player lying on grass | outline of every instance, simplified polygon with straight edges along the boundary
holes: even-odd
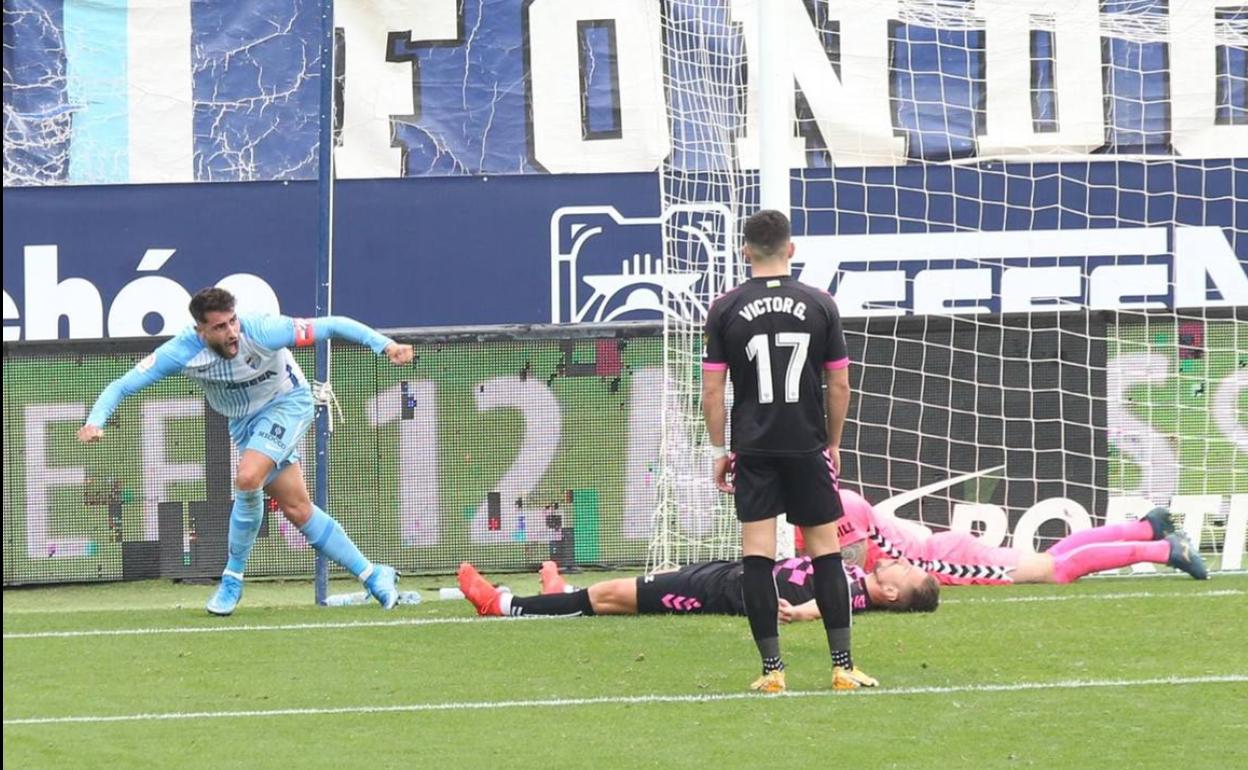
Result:
[[[905,557],[944,584],[1069,583],[1091,573],[1145,563],[1164,564],[1181,570],[1200,580],[1209,576],[1200,554],[1185,534],[1176,532],[1169,510],[1158,506],[1139,520],[1075,531],[1041,554],[1019,548],[991,547],[970,533],[950,531],[934,533],[918,523],[879,512],[859,494],[842,488],[840,494],[845,515],[842,521],[842,542],[846,560],[869,570],[879,559]]]
[[[568,588],[555,563],[548,560],[541,568],[542,594],[520,598],[493,586],[467,561],[460,566],[458,576],[461,590],[482,616],[510,616],[515,617],[662,614],[703,614],[746,615],[742,589],[743,562],[739,561],[707,561],[650,576],[604,580],[582,589]],[[939,583],[905,559],[878,558],[870,572],[846,565],[852,611],[933,612],[939,604]],[[801,557],[778,561],[772,572],[779,603],[778,619],[787,622],[821,618],[815,599],[811,558]]]
[[[349,318],[335,316],[296,320],[286,316],[236,315],[234,297],[222,288],[208,288],[196,293],[189,304],[194,323],[163,344],[102,392],[77,436],[82,443],[96,442],[103,436],[106,423],[123,399],[170,375],[181,374],[199,383],[211,408],[229,418],[229,432],[240,453],[228,533],[228,560],[218,589],[206,606],[213,615],[231,615],[241,598],[245,565],[263,519],[263,491],[277,502],[288,521],[297,526],[317,551],[356,576],[385,609],[391,609],[397,602],[396,572],[392,567],[373,564],[364,557],[337,521],[310,501],[300,464],[298,443],[313,421],[315,405],[309,384],[288,348],[310,346],[317,338],[344,339],[366,346],[398,366],[412,361],[413,347],[398,343]]]

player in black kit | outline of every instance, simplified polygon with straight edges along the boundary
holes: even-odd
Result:
[[[546,561],[541,567],[541,594],[532,596],[517,596],[488,582],[468,561],[461,564],[458,574],[460,589],[480,615],[520,617],[583,617],[601,615],[675,614],[688,615],[745,615],[742,585],[743,567],[741,561],[708,561],[687,565],[677,570],[638,577],[601,580],[578,590],[567,585],[554,561]],[[870,573],[846,563],[853,613],[877,610],[900,612],[933,612],[939,604],[939,583],[905,559],[879,559]],[[775,563],[773,578],[779,597],[779,618],[785,622],[819,619],[820,615],[814,599],[813,570],[810,557],[794,557]]]
[[[840,438],[849,400],[847,349],[837,307],[828,293],[800,283],[789,274],[793,249],[788,218],[776,210],[762,210],[745,221],[743,253],[751,266],[751,279],[716,300],[707,316],[703,362],[702,406],[714,458],[714,477],[717,488],[735,495],[737,516],[742,523],[743,593],[751,630],[762,659],[762,674],[750,688],[771,694],[785,690],[784,667],[780,654],[777,617],[778,599],[773,578],[776,548],[775,518],[782,513],[802,531],[812,566],[815,599],[823,619],[832,656],[834,689],[855,689],[879,684],[855,666],[851,657],[850,592],[843,568],[835,522],[843,513],[837,489]],[[731,375],[735,395],[731,418],[732,454],[726,449],[725,383]]]

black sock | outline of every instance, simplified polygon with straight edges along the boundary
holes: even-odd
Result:
[[[512,597],[510,615],[514,617],[519,616],[573,616],[577,615],[592,616],[594,612],[589,597],[588,590],[583,589],[568,593],[546,594],[524,597]]]
[[[850,624],[851,618],[850,592],[848,580],[843,568],[841,553],[832,553],[812,559],[814,588],[816,603],[821,613],[834,665],[852,669]]]
[[[743,560],[742,590],[745,607],[754,640],[764,661],[774,659],[772,670],[780,670],[784,667],[780,660],[778,630],[778,596],[773,575],[774,559],[760,556],[746,556]]]

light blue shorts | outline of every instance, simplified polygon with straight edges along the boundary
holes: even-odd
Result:
[[[315,404],[308,389],[297,389],[273,401],[254,414],[245,417],[230,419],[229,426],[231,438],[240,451],[251,450],[259,452],[272,459],[276,465],[274,472],[266,480],[266,484],[288,465],[296,463],[301,459],[298,449],[300,441],[313,422],[315,414]]]

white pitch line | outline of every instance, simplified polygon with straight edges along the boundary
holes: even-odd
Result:
[[[391,620],[337,622],[315,622],[261,625],[230,625],[183,627],[159,627],[120,629],[97,629],[3,633],[3,640],[124,636],[139,636],[218,633],[262,632],[423,626],[491,622],[526,622],[564,619],[552,617],[530,616],[515,618],[488,618],[466,617],[438,618],[415,618]],[[942,600],[942,604],[999,604],[1091,600],[1114,600],[1173,597],[1186,598],[1215,598],[1248,594],[1244,589],[1223,589],[1203,592],[1183,593],[1149,592],[1126,592],[1107,594],[1081,594],[1058,596],[1035,596]]]
[[[1063,689],[1168,686],[1232,683],[1248,683],[1248,675],[1231,674],[1217,676],[1173,677],[1132,680],[1084,680],[884,689],[864,689],[852,693],[832,690],[792,691],[776,696],[764,696],[753,693],[735,693],[692,695],[652,695],[493,701],[471,701],[378,706],[184,712],[145,713],[117,715],[13,718],[3,720],[3,726],[192,720],[205,719],[362,714],[497,710],[513,708],[597,706],[601,705],[696,704],[754,699],[770,697],[783,698],[943,695],[969,693],[993,693]]]
[[[1008,597],[995,598],[959,599],[942,600],[940,604],[995,604],[1064,601],[1091,600],[1110,600],[1169,597],[1186,598],[1210,598],[1245,595],[1248,591],[1237,589],[1223,589],[1210,591],[1189,593],[1153,592],[1126,592],[1103,594],[1086,594]]]
[[[315,622],[284,624],[258,625],[135,628],[127,629],[100,629],[7,633],[2,636],[4,640],[114,636],[134,636],[179,634],[286,631],[391,627],[460,624],[487,622],[526,622],[555,619],[542,616],[513,618],[493,617],[414,618],[394,620],[337,622]]]

